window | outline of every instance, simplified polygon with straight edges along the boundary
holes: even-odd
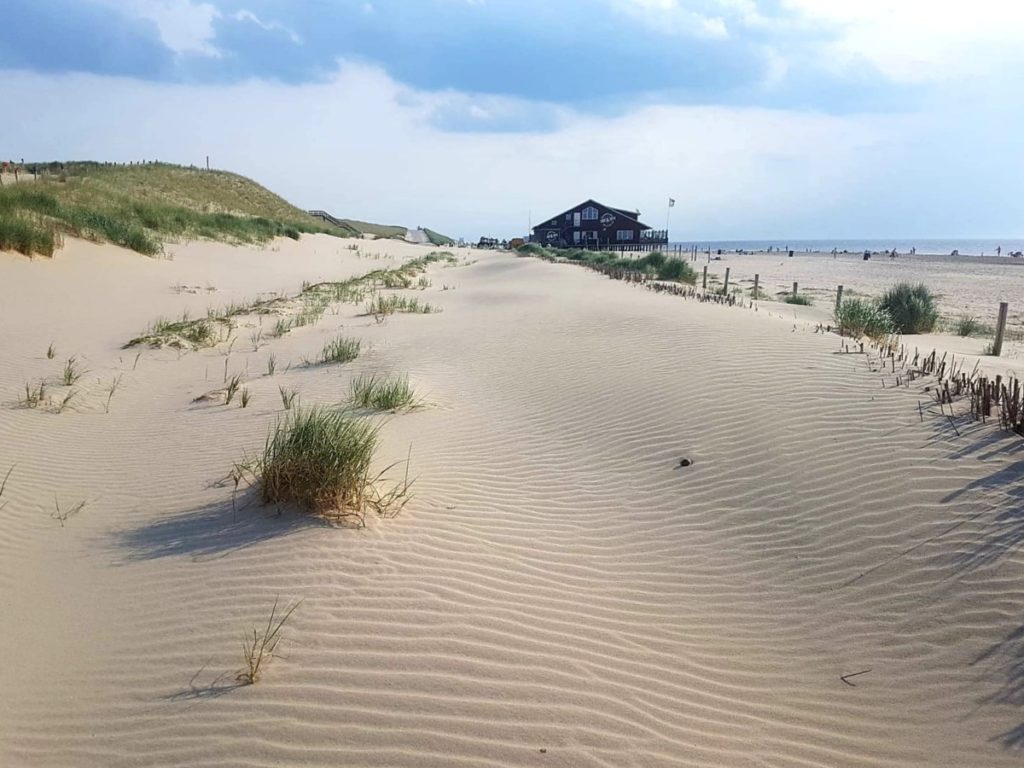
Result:
[[[633,240],[633,236],[634,234],[633,230],[617,230],[617,241],[629,241]]]
[[[589,206],[583,209],[582,215],[583,220],[594,221],[598,220],[598,212],[597,207]]]

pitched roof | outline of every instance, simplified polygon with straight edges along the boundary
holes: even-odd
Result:
[[[620,214],[640,224],[643,229],[651,229],[653,228],[639,221],[639,211],[631,211],[606,205],[593,199],[588,199],[565,210],[553,217],[544,218],[541,223],[532,228],[535,229],[545,226],[548,221],[560,219],[566,214],[590,203]]]

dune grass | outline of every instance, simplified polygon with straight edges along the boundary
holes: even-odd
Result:
[[[320,357],[320,362],[324,364],[337,363],[346,363],[354,360],[358,358],[360,352],[361,344],[361,340],[345,337],[338,337],[326,343],[322,349]]]
[[[20,398],[18,402],[20,406],[35,410],[49,401],[45,379],[41,379],[34,388],[28,381],[24,385],[24,397]]]
[[[895,328],[891,318],[886,310],[881,307],[877,302],[871,300],[858,298],[844,299],[833,315],[841,333],[857,338],[864,336],[874,340],[880,340],[894,332]]]
[[[645,270],[653,270],[658,280],[683,282],[693,285],[696,281],[697,275],[688,262],[675,258],[664,259],[663,255],[658,252],[654,252],[639,260]],[[662,256],[663,260],[659,264],[658,256]]]
[[[379,425],[360,418],[346,410],[312,407],[307,409],[297,408],[276,423],[267,437],[262,454],[251,461],[236,466],[236,473],[249,478],[259,486],[264,503],[294,503],[315,514],[334,518],[350,518],[362,523],[366,513],[371,511],[383,516],[396,515],[409,499],[410,482],[407,474],[403,482],[385,491],[380,486],[386,472],[395,465],[373,475],[371,467],[379,442]]]
[[[162,164],[131,166],[109,166],[93,163],[69,163],[60,177],[45,175],[31,184],[10,185],[0,189],[0,249],[52,256],[63,233],[116,244],[149,256],[160,254],[165,239],[188,237],[243,243],[261,243],[282,235],[297,240],[302,233],[321,232],[343,236],[343,231],[325,225],[252,181],[233,174]]]
[[[429,314],[439,312],[439,308],[428,302],[422,302],[418,298],[393,295],[384,296],[377,294],[367,304],[365,310],[366,315],[381,316],[386,316],[396,313]]]
[[[964,314],[952,323],[952,330],[959,336],[963,337],[987,335],[993,334],[995,330],[981,322],[978,318]]]
[[[351,383],[350,401],[357,407],[384,411],[396,411],[416,408],[421,402],[407,376],[380,376],[374,374],[358,376]]]
[[[792,305],[810,306],[813,304],[813,300],[808,296],[804,294],[795,294],[789,293],[783,298],[783,302]]]
[[[938,320],[938,313],[934,294],[923,284],[912,285],[908,283],[899,283],[887,291],[879,301],[879,305],[887,312],[892,319],[895,330],[903,334],[916,334],[932,332]]]
[[[229,317],[215,315],[202,318],[191,318],[188,312],[184,312],[178,321],[159,318],[155,321],[141,334],[125,344],[124,348],[145,344],[152,347],[197,348],[214,346],[222,337],[222,332],[226,329],[229,334],[234,326]]]
[[[265,627],[261,630],[253,626],[250,636],[247,632],[243,638],[243,658],[245,666],[236,678],[241,682],[247,684],[255,684],[260,678],[263,668],[273,656],[280,642],[283,627],[301,603],[301,601],[289,607],[282,613],[278,613],[278,601],[276,598]]]
[[[279,391],[281,398],[283,407],[285,411],[290,411],[298,394],[297,390],[293,388],[287,388],[283,386],[279,386]]]

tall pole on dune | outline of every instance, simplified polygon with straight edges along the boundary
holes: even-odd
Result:
[[[666,218],[666,239],[668,239],[669,234],[671,210],[675,204],[675,200],[669,196],[668,200]]]

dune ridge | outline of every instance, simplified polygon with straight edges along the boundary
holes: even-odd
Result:
[[[0,581],[13,627],[0,637],[0,763],[43,766],[200,765],[638,765],[1012,765],[1020,760],[1020,529],[1014,514],[1024,496],[1019,439],[976,424],[956,437],[941,420],[918,418],[916,389],[882,389],[859,355],[837,354],[838,338],[814,333],[812,322],[772,322],[758,313],[651,294],[582,270],[486,252],[459,252],[470,264],[427,271],[434,285],[421,294],[444,312],[374,321],[351,304],[254,352],[235,347],[228,370],[245,372],[254,399],[248,409],[191,403],[194,396],[220,385],[225,357],[218,350],[124,352],[118,345],[153,318],[268,290],[294,291],[301,281],[348,277],[380,265],[314,236],[260,250],[195,244],[177,247],[173,262],[138,264],[123,275],[132,291],[104,278],[125,266],[114,248],[81,244],[53,264],[37,265],[0,255],[2,305],[0,391],[11,400],[25,380],[53,374],[67,354],[80,354],[91,372],[80,409],[59,414],[0,408],[0,472],[14,464],[0,531]],[[245,492],[232,510],[230,464],[258,446],[281,409],[277,386],[296,386],[302,402],[341,402],[353,375],[405,371],[431,407],[386,418],[381,462],[403,460],[411,445],[416,497],[399,517],[356,530],[332,527],[292,511],[261,507]],[[304,600],[288,625],[282,649],[257,685],[238,687],[241,631],[265,619],[273,600]],[[264,372],[267,354],[296,363],[339,332],[361,338],[367,351],[351,364]],[[89,505],[62,528],[49,516],[53,496]],[[372,243],[391,264],[429,251],[402,243]],[[95,406],[104,380],[125,376],[108,415]],[[216,297],[172,293],[168,286],[211,281]],[[54,361],[43,355],[50,340],[60,349]],[[57,319],[56,300],[76,322]]]

